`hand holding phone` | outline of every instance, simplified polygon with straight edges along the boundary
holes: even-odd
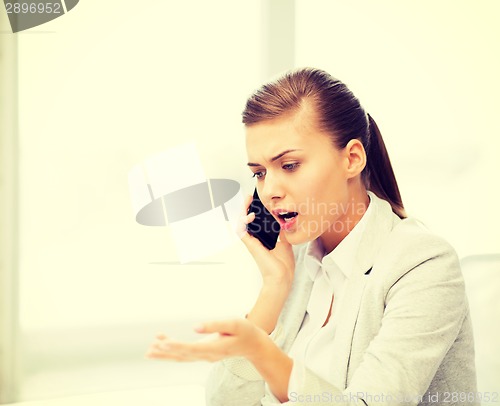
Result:
[[[248,209],[248,213],[255,212],[255,218],[251,223],[247,224],[247,229],[248,233],[257,238],[267,249],[271,250],[275,248],[280,231],[280,224],[265,207],[260,200],[256,188],[253,195],[253,200]]]

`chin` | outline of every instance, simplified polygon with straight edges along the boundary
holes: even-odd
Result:
[[[287,241],[292,245],[300,245],[314,240],[318,237],[314,235],[313,236],[305,234],[300,232],[295,231],[293,232],[286,232],[285,235]]]

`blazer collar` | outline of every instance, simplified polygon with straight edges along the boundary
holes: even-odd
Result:
[[[392,209],[389,203],[381,199],[369,190],[370,203],[364,215],[355,227],[333,251],[328,254],[323,256],[323,248],[318,238],[310,242],[306,245],[304,258],[304,264],[307,272],[312,280],[314,281],[318,275],[321,267],[328,268],[335,264],[337,265],[347,278],[366,273],[373,265],[374,259],[383,241],[383,235],[391,231],[394,220],[397,216],[393,214]]]
[[[391,205],[386,201],[380,198],[372,192],[368,191],[371,201],[373,211],[367,220],[364,231],[361,236],[358,249],[355,255],[352,272],[353,275],[363,275],[373,267],[377,255],[396,223],[400,221],[399,217],[393,213]]]

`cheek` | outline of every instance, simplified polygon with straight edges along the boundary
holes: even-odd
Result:
[[[303,238],[309,241],[320,236],[326,231],[330,229],[342,219],[344,215],[344,210],[348,195],[345,183],[340,178],[331,177],[327,179],[321,179],[321,181],[309,186],[308,189],[310,198],[307,203],[308,211],[302,218],[302,223],[300,227]]]
[[[302,182],[301,195],[301,199],[302,203],[309,213],[323,213],[331,211],[325,209],[334,209],[345,200],[346,192],[346,183],[339,177],[324,171],[321,175],[310,178],[305,182]]]

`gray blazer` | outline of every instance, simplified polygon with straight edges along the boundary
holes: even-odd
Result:
[[[363,233],[355,267],[340,301],[345,301],[335,315],[338,321],[334,359],[337,367],[328,383],[306,368],[304,381],[298,393],[289,393],[290,404],[303,405],[345,404],[390,405],[478,405],[476,390],[473,337],[463,280],[457,256],[448,243],[431,233],[415,219],[400,219],[393,213],[389,204],[372,194],[376,210],[366,227],[378,232]],[[243,358],[230,358],[215,364],[207,383],[207,405],[264,405],[277,404],[276,399],[265,390],[265,383],[252,364]],[[289,351],[303,320],[313,283],[301,267],[305,250],[303,245],[296,248],[296,271],[292,289],[271,337],[285,352]]]

